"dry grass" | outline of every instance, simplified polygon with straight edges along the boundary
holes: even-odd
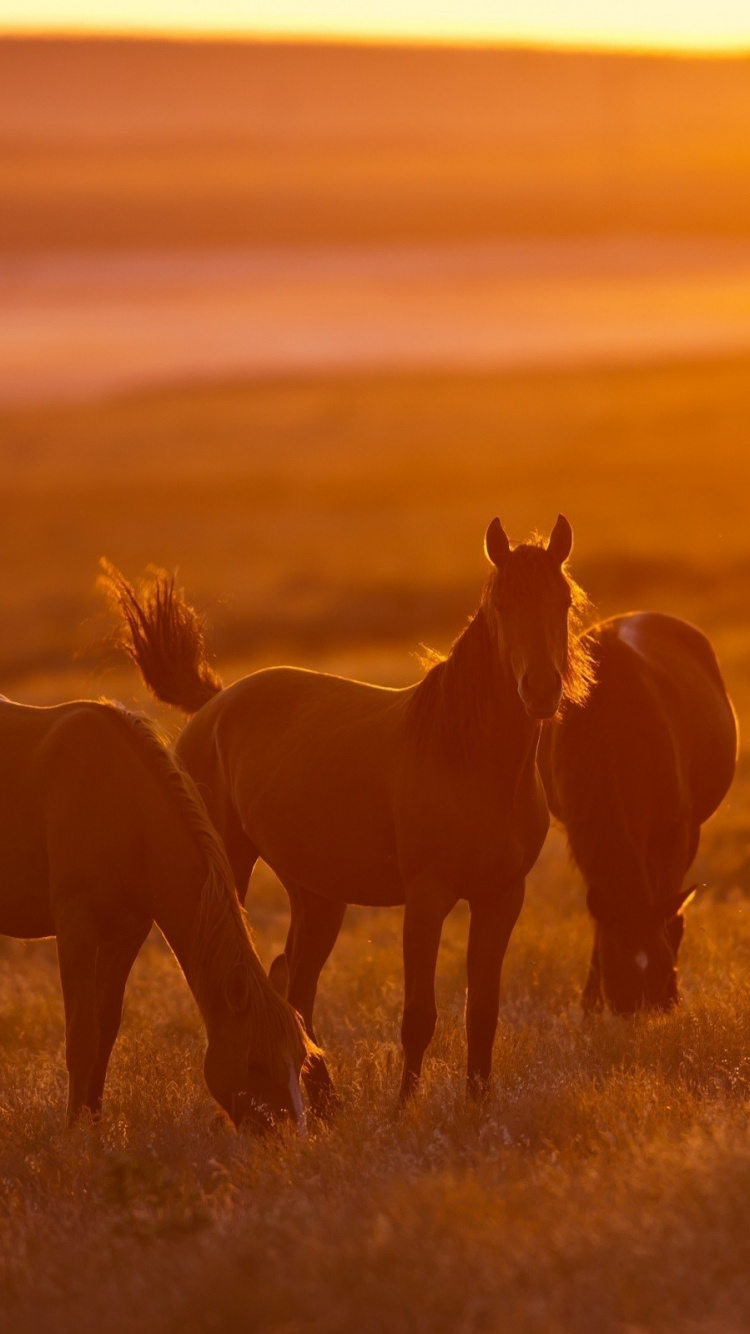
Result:
[[[448,921],[440,967],[440,1023],[419,1101],[400,1121],[393,1118],[400,1004],[399,912],[352,911],[322,984],[318,1016],[345,1101],[336,1123],[303,1141],[255,1144],[220,1124],[200,1077],[203,1037],[196,1010],[169,954],[154,937],[134,970],[102,1127],[65,1134],[62,1016],[53,945],[0,942],[0,1307],[10,1329],[29,1333],[275,1331],[279,1334],[566,1332],[740,1332],[750,1325],[750,1113],[750,926],[744,893],[750,846],[746,755],[736,788],[706,836],[696,878],[710,883],[691,910],[682,968],[684,1004],[678,1014],[630,1023],[607,1018],[583,1025],[578,1004],[589,942],[580,886],[555,834],[530,880],[528,902],[509,950],[494,1094],[482,1109],[465,1103],[462,1086],[465,913]],[[3,685],[11,694],[37,703],[98,690],[142,700],[129,673],[68,659],[100,631],[92,589],[96,558],[105,551],[130,574],[150,560],[181,565],[185,582],[209,608],[226,676],[281,655],[391,682],[415,675],[407,649],[423,638],[443,643],[461,623],[482,577],[481,531],[496,509],[518,535],[566,510],[578,531],[575,569],[606,611],[640,603],[692,616],[714,635],[741,713],[750,707],[747,595],[750,550],[745,501],[750,390],[747,364],[541,376],[301,382],[162,394],[85,407],[4,415],[6,507],[2,529]],[[266,962],[285,939],[285,897],[266,871],[255,880],[249,906]]]
[[[466,1103],[461,1084],[465,919],[460,911],[448,923],[440,971],[441,1020],[419,1102],[399,1122],[393,1117],[400,996],[397,913],[352,913],[324,982],[319,1015],[345,1101],[336,1123],[303,1143],[291,1135],[278,1145],[259,1145],[218,1124],[199,1072],[203,1037],[195,1009],[170,957],[155,939],[142,954],[131,983],[127,1013],[111,1072],[106,1118],[100,1130],[61,1131],[64,1094],[61,1011],[52,945],[5,946],[2,975],[2,1107],[0,1283],[10,1328],[21,1330],[173,1330],[383,1331],[744,1330],[750,1317],[750,1242],[745,1220],[750,1182],[747,1031],[750,1024],[750,930],[741,902],[702,901],[694,910],[683,961],[685,1006],[674,1016],[629,1023],[608,1018],[583,1026],[577,1002],[589,937],[579,890],[557,839],[532,877],[529,899],[509,953],[494,1095],[482,1109]],[[264,958],[283,940],[284,898],[266,873],[254,886],[253,907]]]

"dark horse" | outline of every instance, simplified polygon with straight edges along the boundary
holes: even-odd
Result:
[[[701,825],[714,813],[731,785],[737,756],[737,723],[712,646],[702,633],[682,620],[655,613],[631,613],[599,623],[582,638],[594,662],[595,683],[584,706],[573,705],[544,730],[539,762],[551,811],[566,827],[570,849],[587,885],[587,904],[594,923],[593,955],[582,1002],[586,1011],[600,1009],[605,1001],[617,1013],[631,1013],[641,1008],[669,1009],[678,999],[676,961],[684,930],[683,910],[693,893],[682,884],[698,849]]]
[[[284,667],[257,672],[224,689],[207,662],[200,623],[167,576],[140,594],[110,567],[109,587],[124,618],[127,650],[156,696],[194,715],[178,738],[177,753],[203,793],[213,820],[224,838],[241,899],[259,855],[275,870],[290,896],[291,923],[285,950],[290,972],[289,997],[313,1036],[313,1007],[320,972],[337,938],[347,904],[405,906],[403,941],[405,981],[402,1100],[415,1088],[436,1021],[435,971],[443,920],[460,898],[469,902],[467,1033],[469,1086],[479,1089],[489,1080],[503,957],[523,901],[524,877],[537,858],[548,828],[547,806],[535,761],[542,719],[554,716],[564,694],[580,700],[586,689],[585,657],[569,629],[570,612],[584,597],[563,569],[573,543],[570,525],[561,515],[548,542],[511,546],[498,519],[489,526],[484,547],[492,566],[478,610],[443,661],[436,662],[417,685],[393,690],[317,672]],[[332,1092],[328,1072],[319,1057],[307,1082],[313,1108],[324,1112]]]
[[[172,947],[201,1010],[208,1036],[204,1075],[210,1091],[233,1120],[260,1129],[285,1116],[303,1122],[298,1076],[309,1045],[296,1014],[276,990],[283,990],[282,968],[270,982],[255,952],[235,895],[232,870],[194,785],[145,721],[112,704],[79,701],[41,709],[0,699],[0,933],[19,938],[56,937],[66,1020],[66,1057],[69,1076],[68,1123],[86,1111],[99,1117],[110,1054],[119,1029],[125,986],[135,958],[155,919]]]

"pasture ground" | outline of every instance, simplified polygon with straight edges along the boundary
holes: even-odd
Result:
[[[439,970],[440,1021],[419,1100],[399,1121],[392,1116],[399,1061],[400,912],[351,910],[320,990],[319,1025],[345,1101],[333,1126],[271,1145],[248,1142],[220,1122],[201,1081],[202,1032],[195,1007],[168,950],[153,936],[134,969],[101,1127],[61,1131],[65,1091],[62,1014],[53,943],[0,942],[0,1301],[9,1328],[19,1331],[266,1332],[289,1334],[605,1331],[737,1334],[750,1324],[750,972],[748,763],[743,749],[737,783],[724,809],[706,831],[695,878],[707,885],[691,908],[681,969],[684,1005],[670,1017],[582,1022],[578,1002],[590,939],[580,885],[555,832],[529,880],[527,903],[508,952],[493,1093],[483,1108],[467,1104],[462,1093],[465,912],[448,920]],[[145,703],[128,671],[86,651],[104,632],[93,587],[96,557],[107,554],[133,576],[150,560],[179,570],[206,613],[225,677],[283,658],[399,684],[414,677],[419,639],[445,647],[474,604],[483,572],[480,539],[495,511],[516,537],[566,511],[577,533],[573,568],[604,614],[641,605],[689,616],[714,637],[742,723],[750,707],[748,464],[750,365],[740,362],[537,375],[337,379],[184,389],[83,406],[2,414],[5,514],[0,536],[3,691],[35,704],[97,692]],[[249,913],[266,964],[285,939],[285,896],[265,869],[252,883]]]

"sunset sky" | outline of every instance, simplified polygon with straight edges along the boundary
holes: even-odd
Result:
[[[579,0],[463,0],[460,4],[453,0],[215,0],[208,6],[204,0],[5,0],[0,11],[0,32],[25,30],[161,32],[279,36],[345,36],[366,39],[404,39],[481,42],[506,42],[649,47],[691,50],[750,50],[750,3],[746,0]]]

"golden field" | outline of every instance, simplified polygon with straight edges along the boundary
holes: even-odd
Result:
[[[483,575],[482,534],[495,513],[517,540],[567,514],[576,534],[573,569],[601,616],[644,606],[691,618],[713,638],[745,732],[750,714],[750,341],[746,294],[750,287],[750,85],[747,60],[257,44],[0,41],[0,690],[29,704],[105,694],[152,713],[173,738],[181,720],[153,704],[106,643],[111,626],[94,584],[101,555],[135,578],[149,563],[173,569],[203,614],[224,679],[283,660],[399,685],[417,677],[419,643],[445,649],[476,604]],[[351,910],[320,987],[317,1024],[344,1101],[332,1125],[262,1144],[229,1130],[203,1087],[199,1014],[170,954],[155,932],[133,970],[101,1124],[66,1133],[63,1025],[54,943],[0,940],[0,1326],[24,1334],[705,1334],[743,1334],[750,1326],[750,768],[744,740],[736,784],[703,838],[681,964],[682,1008],[668,1016],[583,1023],[579,1002],[591,942],[582,886],[554,829],[528,882],[527,902],[507,954],[493,1093],[481,1107],[464,1100],[465,911],[447,921],[438,970],[440,1021],[418,1100],[396,1119],[401,995],[400,911]],[[264,964],[283,946],[287,919],[284,891],[262,866],[253,879],[247,907]],[[379,327],[402,337],[387,373],[326,360],[326,329],[353,341]],[[532,347],[523,371],[510,358],[468,363],[494,321]],[[266,321],[288,360],[274,376],[245,354]],[[452,324],[462,366],[424,357],[431,332]],[[540,369],[529,332],[555,326],[559,369]],[[637,330],[609,367],[604,362],[618,321]],[[302,373],[293,350],[322,344],[318,375]],[[122,376],[134,348],[151,386]],[[585,357],[566,343],[576,325],[590,336]],[[179,334],[185,361],[168,362]]]
[[[629,1331],[743,1331],[750,1320],[750,1254],[746,1218],[750,1187],[750,926],[746,905],[750,822],[745,751],[734,790],[705,835],[695,878],[707,884],[691,910],[681,969],[684,1005],[669,1017],[583,1023],[578,1002],[590,939],[581,886],[555,831],[529,881],[526,906],[508,952],[493,1094],[481,1109],[465,1103],[462,1084],[465,913],[448,919],[439,969],[440,1021],[419,1100],[399,1121],[393,1116],[399,1061],[400,911],[351,910],[321,985],[318,1023],[344,1098],[334,1125],[260,1145],[220,1125],[201,1078],[202,1031],[194,1004],[169,953],[154,936],[134,968],[101,1127],[65,1134],[62,1012],[53,943],[0,943],[0,1181],[0,1292],[8,1327],[22,1331],[342,1331]],[[395,683],[415,678],[418,642],[446,645],[474,604],[483,575],[482,532],[496,511],[516,538],[566,512],[576,529],[574,569],[603,614],[643,605],[689,616],[713,636],[743,723],[749,708],[747,442],[750,431],[750,364],[738,361],[515,375],[327,378],[166,390],[93,404],[3,411],[2,678],[6,694],[34,703],[103,692],[150,708],[128,670],[91,651],[108,629],[93,584],[102,553],[133,575],[149,562],[180,567],[181,579],[204,611],[226,679],[266,663],[288,659]],[[248,908],[264,963],[284,943],[286,898],[266,870],[252,882]],[[160,713],[173,735],[179,719]]]
[[[41,249],[177,247],[481,240],[509,236],[587,236],[603,232],[746,237],[750,226],[750,66],[747,58],[701,58],[546,50],[453,49],[308,43],[19,39],[0,40],[0,248],[19,253]]]

